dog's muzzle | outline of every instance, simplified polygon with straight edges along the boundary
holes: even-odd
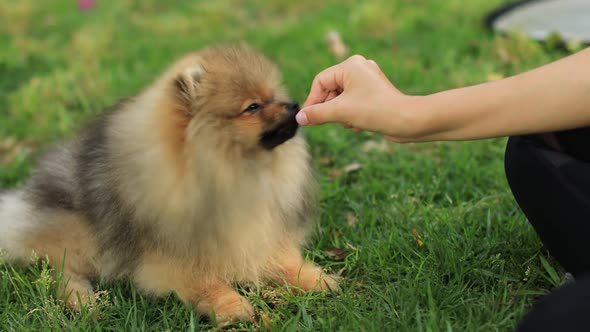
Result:
[[[286,113],[284,120],[282,121],[276,126],[262,133],[260,140],[260,144],[266,149],[271,150],[290,139],[294,137],[296,133],[298,128],[298,124],[295,118],[300,109],[298,103],[290,103],[285,105]]]

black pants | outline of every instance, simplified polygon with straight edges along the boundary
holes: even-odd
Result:
[[[577,281],[560,289],[540,300],[525,317],[519,327],[519,331],[590,331],[590,276],[590,246],[590,128],[582,128],[546,135],[529,135],[509,138],[505,158],[506,175],[515,199],[549,251],[565,269],[573,274]]]

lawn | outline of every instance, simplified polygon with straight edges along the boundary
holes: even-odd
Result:
[[[0,0],[0,187],[15,187],[24,181],[40,151],[51,142],[71,135],[79,124],[124,96],[135,94],[181,54],[217,42],[244,40],[261,50],[279,65],[292,96],[302,102],[316,72],[338,61],[325,44],[326,32],[337,30],[352,53],[360,53],[378,62],[399,89],[410,94],[425,94],[518,73],[566,54],[564,50],[550,49],[517,35],[494,36],[482,26],[482,17],[505,0],[477,0],[269,1],[100,1],[90,11],[80,11],[74,1]],[[257,324],[235,323],[228,330],[335,331],[504,331],[512,329],[536,298],[561,283],[562,271],[547,253],[512,198],[503,173],[504,139],[468,142],[395,145],[370,132],[355,134],[335,124],[305,129],[321,186],[320,207],[313,235],[305,252],[308,258],[345,277],[340,294],[308,294],[299,296],[269,288],[242,290],[261,314]],[[0,331],[67,330],[121,331],[126,330],[175,331],[216,329],[211,323],[188,310],[174,297],[154,298],[139,295],[130,283],[97,281],[102,293],[97,313],[70,314],[55,298],[50,271],[43,262],[24,268],[0,263]]]

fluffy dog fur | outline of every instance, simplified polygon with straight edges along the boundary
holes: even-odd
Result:
[[[48,259],[54,267],[63,267],[64,283],[60,288],[68,304],[73,307],[92,299],[93,290],[89,280],[94,277],[132,279],[140,290],[157,295],[175,292],[181,300],[207,315],[214,311],[218,321],[250,319],[254,313],[252,306],[230,286],[232,282],[258,285],[271,279],[308,290],[336,289],[335,279],[322,273],[320,268],[303,260],[300,251],[307,231],[313,200],[314,187],[306,144],[296,130],[295,115],[299,107],[290,100],[281,85],[279,72],[271,62],[246,45],[211,48],[187,55],[172,66],[150,86],[137,96],[122,102],[106,112],[75,139],[58,146],[43,158],[25,187],[0,195],[0,245],[9,259],[26,261],[33,252]]]

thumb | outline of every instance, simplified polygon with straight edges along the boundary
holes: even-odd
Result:
[[[339,122],[335,100],[331,100],[323,103],[305,107],[296,115],[297,122],[301,125],[318,125],[330,122]]]

